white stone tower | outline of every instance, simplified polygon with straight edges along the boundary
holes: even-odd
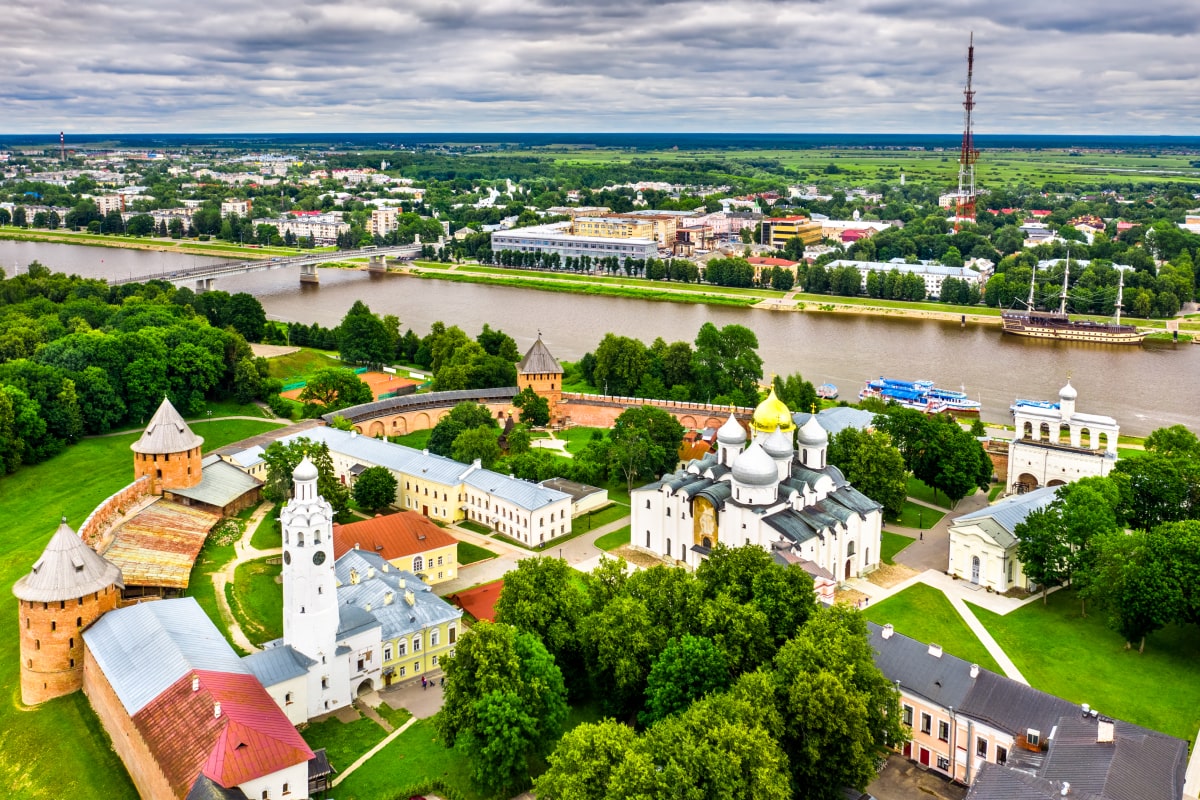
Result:
[[[330,504],[317,493],[318,469],[306,456],[293,472],[294,496],[280,511],[283,545],[284,643],[316,662],[309,670],[308,705],[310,718],[345,704],[343,695],[349,695],[348,676],[342,676],[336,657],[336,644],[339,622],[332,536],[333,512]]]

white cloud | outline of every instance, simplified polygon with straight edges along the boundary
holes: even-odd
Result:
[[[8,8],[0,36],[5,66],[0,100],[0,132],[83,131],[716,131],[806,132],[811,131],[954,132],[960,126],[967,32],[976,31],[977,130],[981,133],[1069,133],[1192,134],[1200,120],[1200,104],[1193,91],[1200,16],[1188,0],[1151,0],[1135,9],[1112,0],[1077,3],[963,3],[958,0],[844,0],[836,2],[771,2],[767,0],[566,3],[553,0],[416,0],[378,3],[300,0],[274,5],[238,0],[78,3],[49,0]]]

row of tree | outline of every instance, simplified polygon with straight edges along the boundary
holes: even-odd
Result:
[[[760,798],[829,798],[843,786],[863,786],[874,776],[883,748],[904,741],[896,690],[875,666],[861,615],[843,607],[817,610],[811,578],[798,567],[777,565],[762,548],[717,548],[696,572],[661,566],[627,575],[622,561],[606,561],[582,580],[560,559],[525,559],[508,575],[496,608],[496,624],[480,623],[461,638],[455,655],[446,662],[446,702],[437,722],[446,741],[465,748],[477,783],[490,791],[511,794],[527,787],[534,763],[548,755],[549,769],[535,782],[539,797],[581,799],[676,795]],[[557,743],[568,702],[596,701],[611,720],[579,726]]]

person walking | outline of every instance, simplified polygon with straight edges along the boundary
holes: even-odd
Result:
[[[426,677],[423,675],[421,677],[423,690],[428,688],[427,687],[427,681]]]

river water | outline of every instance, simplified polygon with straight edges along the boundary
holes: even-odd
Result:
[[[1053,399],[1068,377],[1079,391],[1078,411],[1113,416],[1126,434],[1144,435],[1159,427],[1181,423],[1200,433],[1200,345],[1148,344],[1140,348],[1047,342],[1003,336],[998,327],[935,321],[808,312],[796,313],[576,295],[331,269],[320,270],[320,286],[299,285],[297,267],[219,279],[216,287],[229,292],[245,291],[258,296],[270,318],[335,326],[356,299],[363,299],[375,312],[398,315],[403,326],[424,335],[435,320],[458,325],[473,337],[485,322],[512,335],[522,350],[534,341],[539,330],[553,354],[572,361],[593,348],[607,331],[651,341],[655,338],[692,341],[702,323],[746,325],[757,333],[765,372],[802,373],[808,381],[836,383],[843,397],[852,400],[867,379],[883,375],[906,379],[928,378],[947,388],[963,388],[982,403],[985,421],[1007,422],[1014,398]],[[137,276],[220,260],[207,257],[53,244],[0,241],[0,264],[9,275],[35,258],[52,269],[96,277]]]

